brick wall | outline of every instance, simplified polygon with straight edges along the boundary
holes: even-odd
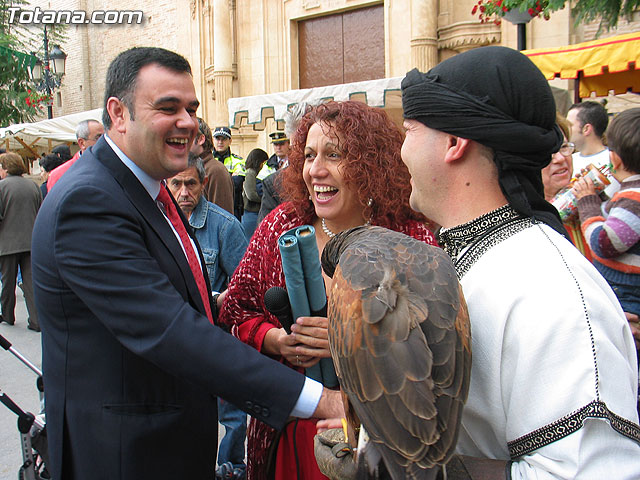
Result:
[[[156,46],[179,52],[188,57],[189,52],[181,51],[185,44],[184,38],[188,36],[191,17],[189,0],[143,0],[136,2],[117,0],[106,1],[101,0],[30,0],[29,10],[37,6],[44,10],[84,10],[88,13],[99,10],[142,10],[144,15],[142,24],[102,25],[68,25],[66,33],[68,38],[60,47],[67,53],[66,72],[62,86],[54,96],[54,117],[102,107],[106,71],[111,60],[120,52],[134,46]]]

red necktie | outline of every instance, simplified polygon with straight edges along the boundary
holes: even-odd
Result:
[[[177,232],[179,236],[185,251],[189,265],[193,274],[206,310],[207,316],[211,323],[213,323],[213,318],[210,303],[208,296],[208,292],[204,276],[195,252],[192,245],[190,238],[173,202],[168,191],[164,185],[161,185],[160,191],[158,195],[157,200],[164,205],[166,215]]]

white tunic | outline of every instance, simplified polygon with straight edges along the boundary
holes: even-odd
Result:
[[[459,241],[462,251],[454,258],[469,309],[471,322],[473,362],[469,397],[465,407],[457,453],[479,457],[512,460],[512,479],[640,479],[640,433],[636,404],[638,384],[635,347],[626,319],[612,290],[596,270],[572,244],[548,226],[520,218],[506,205],[490,215],[502,212],[498,217],[467,229],[484,240],[466,247]],[[490,225],[494,230],[489,235],[481,235]],[[593,416],[609,417],[616,429],[607,420]]]

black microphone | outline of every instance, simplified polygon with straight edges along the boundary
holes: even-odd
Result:
[[[268,289],[264,295],[264,301],[266,309],[275,316],[277,317],[282,326],[289,335],[291,332],[291,327],[293,323],[293,316],[291,311],[291,307],[287,291],[282,287],[276,286]]]

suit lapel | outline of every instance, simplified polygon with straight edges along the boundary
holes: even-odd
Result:
[[[196,282],[181,245],[165,217],[156,203],[150,196],[147,191],[130,169],[121,161],[105,140],[101,138],[92,149],[92,153],[111,173],[122,188],[125,195],[139,212],[171,254],[183,277],[192,303],[202,313],[206,313]],[[184,224],[185,220],[182,215],[180,209],[176,204]],[[191,229],[187,222],[186,226],[188,233]],[[202,255],[198,252],[202,262]]]

